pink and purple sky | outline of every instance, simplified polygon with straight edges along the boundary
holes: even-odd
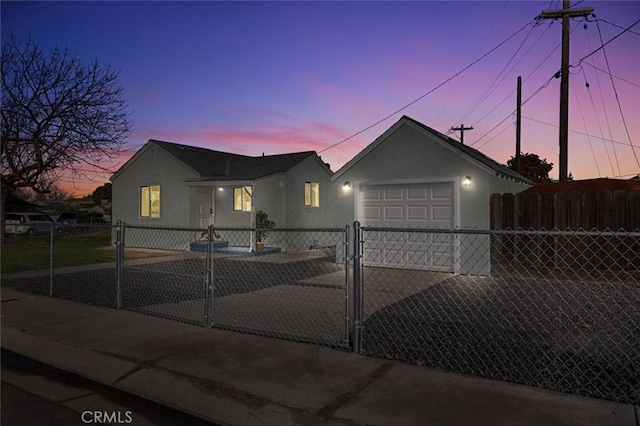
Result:
[[[559,89],[560,80],[553,77],[560,67],[561,21],[535,21],[542,10],[562,8],[562,1],[221,2],[212,1],[178,2],[163,1],[115,2],[1,1],[2,35],[29,36],[43,48],[66,47],[82,61],[96,58],[118,70],[135,124],[125,154],[110,166],[115,171],[150,138],[251,155],[316,150],[335,171],[405,114],[443,133],[462,124],[475,128],[465,133],[465,142],[503,164],[514,154],[517,75],[523,78],[523,104],[522,151],[536,153],[555,165],[551,175],[557,178]],[[640,171],[640,1],[572,1],[573,6],[594,8],[595,18],[572,20],[571,58],[569,170],[575,178],[614,177],[629,178]],[[68,191],[82,196],[108,180],[109,175],[88,173],[84,178],[60,182]],[[407,108],[341,144],[327,149],[410,104]],[[579,61],[616,36],[610,43],[586,59]],[[449,134],[459,140],[459,132]]]

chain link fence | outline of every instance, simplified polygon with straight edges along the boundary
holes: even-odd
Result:
[[[640,233],[620,232],[492,231],[406,229],[363,227],[356,230],[356,244],[361,247],[354,273],[355,286],[362,286],[356,305],[356,349],[361,353],[500,380],[622,402],[640,403]]]
[[[55,225],[41,235],[8,237],[2,255],[2,285],[25,291],[101,306],[128,309],[190,323],[340,348],[353,346],[354,352],[495,379],[627,403],[640,404],[640,232],[586,231],[462,230],[361,227],[356,222],[351,246],[349,228],[260,229],[250,228],[174,228],[125,225]]]
[[[24,291],[72,300],[78,302],[114,308],[116,304],[115,271],[115,249],[112,244],[112,225],[75,224],[71,225],[52,224],[49,229],[35,235],[20,235],[6,238],[6,245],[3,249],[3,285],[11,286]]]

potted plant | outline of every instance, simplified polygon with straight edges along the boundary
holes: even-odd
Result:
[[[256,212],[256,251],[261,251],[264,247],[264,241],[267,236],[267,232],[264,230],[272,228],[275,226],[275,222],[269,219],[267,213],[261,210]]]

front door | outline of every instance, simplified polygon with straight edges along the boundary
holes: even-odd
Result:
[[[214,223],[214,203],[213,188],[206,187],[208,188],[195,188],[195,223],[197,228],[206,228]]]

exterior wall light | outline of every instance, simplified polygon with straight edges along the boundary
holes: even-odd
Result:
[[[224,191],[224,188],[222,187],[218,187],[218,191]]]
[[[351,188],[351,183],[348,181],[346,181],[343,185],[343,190],[346,191],[350,190]]]
[[[470,176],[466,176],[463,180],[462,182],[464,186],[470,186],[472,182],[472,178]]]

